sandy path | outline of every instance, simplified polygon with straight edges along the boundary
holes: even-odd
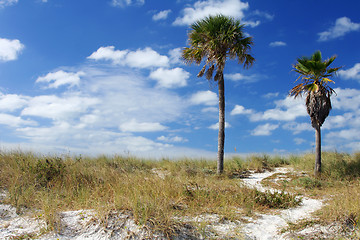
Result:
[[[295,222],[302,219],[310,217],[312,213],[320,209],[323,205],[323,201],[315,199],[303,198],[302,203],[299,207],[289,209],[281,210],[276,215],[272,214],[257,214],[258,219],[252,219],[250,223],[246,224],[243,229],[247,239],[267,240],[280,239],[286,239],[285,237],[280,235],[279,230],[280,230],[288,225],[288,222]],[[249,178],[243,179],[243,182],[245,186],[256,188],[260,191],[271,190],[269,191],[274,191],[274,189],[265,188],[265,187],[261,185],[261,181],[266,178],[271,176],[277,173],[285,173],[290,171],[285,168],[279,168],[272,172],[256,173],[251,174]]]

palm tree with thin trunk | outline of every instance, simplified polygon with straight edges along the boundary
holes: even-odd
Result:
[[[253,44],[253,38],[245,35],[243,31],[244,25],[240,24],[240,21],[223,15],[216,15],[207,17],[197,21],[190,26],[191,30],[188,35],[189,47],[184,48],[182,52],[182,59],[188,64],[195,63],[199,65],[204,61],[204,64],[197,76],[201,78],[204,74],[208,80],[212,79],[218,83],[219,107],[219,122],[218,145],[218,156],[217,173],[222,174],[224,167],[224,152],[225,130],[225,109],[224,74],[225,63],[229,59],[237,59],[239,63],[244,64],[244,68],[252,65],[255,60],[250,54],[251,47]]]
[[[301,79],[300,83],[291,89],[290,95],[296,97],[306,94],[306,105],[307,111],[311,119],[312,126],[315,130],[315,166],[314,173],[315,177],[319,176],[321,172],[321,127],[332,109],[330,97],[336,91],[327,84],[335,82],[328,78],[334,76],[341,67],[331,68],[330,64],[335,60],[336,56],[335,56],[323,61],[322,56],[320,51],[316,51],[311,57],[302,57],[297,59],[297,63],[293,66],[293,70],[299,74],[298,80]]]

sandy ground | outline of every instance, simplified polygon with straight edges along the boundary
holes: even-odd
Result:
[[[12,239],[17,236],[28,237],[32,239],[50,240],[87,239],[97,239],[101,240],[106,239],[167,239],[164,235],[151,233],[149,229],[137,225],[128,215],[114,212],[110,215],[106,221],[100,222],[97,217],[95,212],[91,210],[84,210],[64,212],[59,214],[61,221],[59,233],[49,233],[45,235],[39,235],[46,226],[45,222],[30,215],[18,215],[12,206],[4,204],[0,204],[0,239]],[[280,234],[280,230],[288,225],[288,222],[295,222],[300,219],[311,218],[311,213],[319,209],[323,206],[323,202],[320,200],[304,198],[300,207],[290,209],[275,211],[271,214],[257,214],[255,218],[248,218],[248,223],[225,221],[221,221],[218,215],[211,214],[205,215],[190,219],[182,219],[182,221],[196,223],[202,223],[206,222],[203,233],[193,235],[189,229],[184,229],[177,239],[206,239],[210,238],[227,239],[240,239],[238,238],[263,240],[272,239],[294,239],[288,236]],[[248,178],[240,180],[245,186],[256,188],[261,191],[270,190],[274,190],[266,188],[261,185],[262,180],[276,173],[285,173],[290,170],[283,168],[278,168],[275,172],[253,173]],[[0,201],[6,197],[6,192],[0,192]],[[314,231],[310,229],[306,231]]]

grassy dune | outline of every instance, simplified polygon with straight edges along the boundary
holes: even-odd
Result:
[[[276,208],[288,208],[300,204],[295,195],[301,194],[328,198],[328,205],[317,213],[320,222],[329,223],[336,221],[345,222],[358,226],[360,215],[360,154],[323,153],[323,174],[318,180],[312,177],[314,156],[310,154],[285,157],[261,155],[244,158],[234,157],[225,161],[225,173],[221,176],[216,175],[216,161],[185,159],[179,161],[142,159],[126,156],[101,156],[94,158],[62,156],[45,156],[31,153],[17,152],[0,152],[0,187],[10,193],[5,201],[16,207],[20,213],[24,209],[36,209],[38,216],[45,219],[49,230],[57,230],[59,221],[56,213],[67,210],[90,209],[97,210],[99,218],[104,218],[113,210],[126,212],[132,216],[138,224],[145,225],[169,234],[174,234],[181,221],[175,220],[185,216],[195,216],[206,213],[214,213],[226,219],[240,219],[255,212]],[[279,189],[292,192],[288,194],[263,193],[240,185],[238,180],[249,170],[261,171],[285,165],[291,167],[300,172],[304,172],[303,176],[290,174],[288,179],[277,183]]]

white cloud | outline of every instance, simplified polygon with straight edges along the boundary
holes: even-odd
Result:
[[[267,110],[262,114],[261,119],[257,119],[257,116],[254,117],[253,120],[271,120],[288,121],[292,121],[299,117],[302,117],[307,115],[304,99],[300,98],[294,99],[293,97],[287,96],[284,100],[280,100],[276,101],[275,100],[276,108]]]
[[[358,111],[360,108],[360,90],[356,89],[345,89],[335,88],[336,94],[331,98],[332,104],[333,109],[345,110],[349,110]]]
[[[61,98],[54,95],[37,96],[33,98],[28,102],[28,106],[23,109],[21,113],[24,116],[34,116],[56,120],[62,120],[77,117],[86,112],[88,108],[98,103],[99,100],[95,98],[79,96],[75,94],[71,95],[70,94]]]
[[[285,42],[281,41],[274,41],[276,42],[272,42],[268,45],[271,47],[277,47],[286,46],[287,44]]]
[[[5,125],[7,125],[13,127],[18,127],[26,125],[37,125],[37,123],[35,121],[31,120],[25,120],[20,117],[11,115],[9,114],[0,113],[0,124]]]
[[[303,123],[294,122],[290,122],[283,125],[283,129],[287,130],[292,131],[295,135],[300,133],[304,131],[313,131],[313,128],[310,123]],[[308,121],[310,122],[310,120]]]
[[[91,54],[88,58],[88,59],[97,60],[109,60],[113,62],[113,64],[120,64],[128,52],[128,50],[120,51],[122,50],[113,50],[116,48],[113,46],[109,46],[105,47],[101,47],[95,52]]]
[[[349,141],[360,140],[360,129],[343,129],[345,130],[336,131],[332,132],[327,135],[327,138],[342,138]]]
[[[17,39],[11,40],[3,38],[0,38],[0,61],[4,61],[3,62],[15,60],[19,57],[18,56],[24,48],[24,45],[18,40]],[[0,8],[1,6],[1,1],[0,3]]]
[[[189,140],[182,137],[176,136],[161,136],[156,139],[163,142],[173,143],[177,143],[186,142]]]
[[[79,86],[80,82],[80,77],[84,75],[85,73],[81,71],[76,73],[68,72],[66,72],[62,70],[59,71],[50,73],[42,77],[39,77],[36,81],[37,83],[46,82],[44,83],[49,83],[48,88],[57,88],[63,85],[68,85],[71,87],[75,86]]]
[[[176,25],[188,25],[193,23],[198,20],[211,15],[221,14],[232,17],[240,19],[244,18],[244,11],[248,9],[249,6],[248,3],[242,2],[239,0],[207,0],[203,1],[199,1],[195,2],[193,6],[187,7],[182,10],[182,16],[177,18],[173,24]]]
[[[350,122],[354,122],[354,115],[351,113],[346,113],[342,115],[337,115],[333,116],[331,115],[327,118],[326,119],[323,126],[322,125],[322,129],[328,129],[332,130],[333,129],[345,127]]]
[[[3,111],[7,111],[11,112],[22,108],[27,105],[28,101],[31,98],[29,97],[13,94],[1,94],[0,92],[0,110]]]
[[[148,47],[134,51],[124,50],[115,50],[115,46],[108,46],[106,47],[101,47],[95,52],[91,54],[88,58],[97,61],[103,60],[112,61],[112,63],[116,65],[127,66],[137,68],[168,67],[170,59],[167,56],[161,55],[159,53]]]
[[[76,72],[84,72],[80,85],[76,90],[64,88],[59,95],[44,95],[35,97],[11,95],[0,95],[0,110],[7,111],[12,111],[20,116],[0,115],[0,123],[12,127],[18,138],[27,140],[19,145],[32,147],[37,150],[43,150],[47,152],[65,152],[93,154],[108,153],[122,153],[128,151],[137,155],[147,157],[164,155],[174,156],[174,153],[181,154],[179,149],[164,142],[157,142],[142,136],[134,136],[143,132],[163,131],[168,129],[166,124],[183,120],[185,110],[189,105],[188,100],[181,98],[177,93],[164,88],[155,88],[149,83],[148,78],[138,71],[134,71],[126,67],[116,66],[95,66],[90,65],[79,68]],[[179,137],[170,135],[168,140],[174,143],[180,141]],[[36,125],[35,119],[39,122],[39,126]]]
[[[169,53],[170,62],[173,64],[177,64],[181,63],[181,61],[182,49],[180,48],[176,48],[174,49],[170,49],[168,55]]]
[[[17,3],[19,1],[17,0],[0,0],[0,8],[4,8],[3,7],[12,5]]]
[[[239,81],[246,83],[252,83],[257,82],[260,78],[261,77],[255,74],[247,76],[240,73],[235,73],[233,74],[224,74],[225,79],[230,79],[230,80],[238,82]]]
[[[119,126],[119,129],[124,132],[151,132],[162,131],[168,128],[164,126],[157,122],[138,122],[134,119],[131,120],[131,121],[123,123]]]
[[[157,21],[167,19],[168,16],[171,12],[171,10],[164,10],[157,13],[158,14],[153,15],[152,19],[155,21]]]
[[[159,87],[170,88],[172,88],[183,87],[187,85],[187,80],[190,76],[190,73],[181,68],[168,69],[160,68],[150,73],[150,78],[157,80],[158,84]]]
[[[214,124],[208,127],[210,128],[208,129],[217,130],[219,129],[219,123],[218,122]],[[228,128],[232,126],[227,122],[225,122],[225,128]]]
[[[213,92],[208,90],[209,91],[200,91],[192,95],[190,99],[191,104],[197,105],[202,104],[209,106],[215,105],[218,103],[218,99],[217,94]]]
[[[350,79],[359,80],[360,82],[360,63],[356,63],[352,68],[345,70],[339,70],[338,72],[339,76],[345,79]]]
[[[248,21],[243,21],[241,22],[247,26],[249,26],[253,28],[259,26],[261,23],[262,22],[258,20],[256,21],[252,21],[246,20]]]
[[[234,109],[231,111],[230,115],[243,115],[252,114],[254,111],[250,109],[245,109],[243,106],[239,105],[235,105]]]
[[[334,25],[331,27],[326,31],[319,33],[318,32],[319,37],[318,41],[326,41],[344,36],[346,34],[353,31],[359,31],[360,29],[360,23],[356,23],[352,22],[349,18],[345,17],[341,17],[336,20]]]
[[[256,136],[267,136],[271,135],[272,131],[278,128],[280,126],[276,124],[271,124],[267,123],[267,124],[257,126],[251,133],[251,135]]]
[[[144,49],[138,49],[137,51],[131,52],[128,53],[126,59],[127,64],[132,67],[142,68],[155,67],[164,67],[168,66],[169,62],[169,60],[167,56],[163,56],[158,53],[150,48],[148,47]]]
[[[132,5],[140,5],[138,6],[144,5],[145,1],[146,0],[112,0],[112,6],[119,7],[124,7]]]

